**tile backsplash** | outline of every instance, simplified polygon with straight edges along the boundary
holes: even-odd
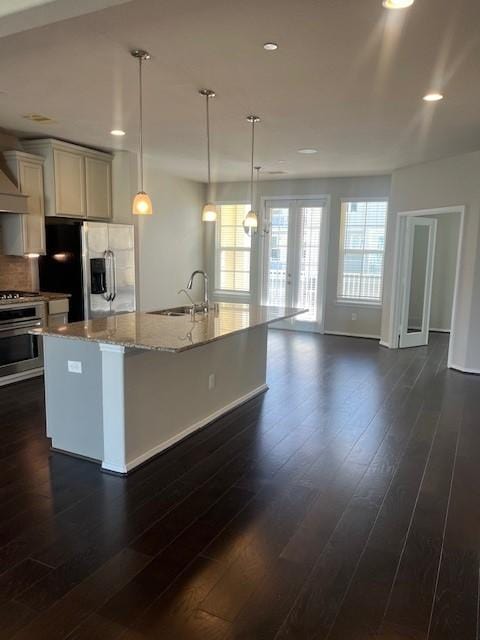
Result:
[[[37,273],[37,267],[36,260],[19,256],[10,256],[0,255],[0,290],[8,290],[6,289],[31,291],[38,288],[36,273]]]

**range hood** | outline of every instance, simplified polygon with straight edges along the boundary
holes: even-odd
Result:
[[[10,213],[25,214],[29,213],[28,208],[28,197],[20,192],[13,182],[9,179],[5,173],[0,168],[0,213]]]

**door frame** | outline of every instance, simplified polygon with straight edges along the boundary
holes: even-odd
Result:
[[[402,289],[401,284],[402,268],[405,258],[405,237],[406,221],[408,217],[419,216],[445,215],[452,213],[460,214],[460,223],[457,249],[456,268],[452,312],[451,328],[447,364],[448,368],[453,368],[452,353],[452,347],[457,328],[457,319],[458,313],[457,308],[461,262],[463,253],[464,235],[464,221],[466,209],[466,205],[453,205],[449,207],[432,208],[398,212],[396,219],[396,240],[394,254],[394,260],[392,286],[392,297],[393,311],[391,315],[389,331],[390,341],[389,348],[398,348],[399,342],[399,328],[401,320],[401,303]]]
[[[266,203],[272,201],[280,202],[311,201],[320,201],[324,202],[321,226],[319,272],[319,293],[317,305],[317,325],[316,329],[312,329],[311,323],[305,329],[301,329],[293,324],[287,328],[293,330],[303,330],[323,334],[325,329],[327,276],[330,221],[331,196],[327,194],[319,194],[315,195],[310,194],[306,195],[296,195],[268,196],[266,195],[261,197],[261,217],[262,223],[260,228],[263,228],[266,220]],[[258,249],[257,292],[257,300],[258,304],[262,304],[265,286],[265,275],[264,271],[265,267],[265,257],[266,235],[259,236]]]
[[[433,276],[435,264],[437,219],[421,216],[409,216],[406,221],[405,252],[402,267],[402,288],[401,317],[399,347],[403,348],[428,345]],[[428,242],[425,268],[426,272],[422,311],[422,325],[419,331],[409,332],[409,316],[413,269],[415,234],[415,229],[417,225],[428,228]]]

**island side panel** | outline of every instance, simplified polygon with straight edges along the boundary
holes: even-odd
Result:
[[[261,326],[202,346],[178,353],[152,352],[135,352],[125,355],[125,414],[126,436],[126,465],[129,470],[257,394],[266,390],[267,327]],[[209,376],[213,373],[215,377],[215,387],[209,390]]]
[[[57,337],[44,336],[45,383],[47,436],[51,438],[53,448],[97,460],[103,460],[102,376],[101,354],[96,343]],[[68,361],[81,363],[81,373],[72,373],[68,371]]]

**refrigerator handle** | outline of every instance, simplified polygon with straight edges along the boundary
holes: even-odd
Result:
[[[102,294],[105,300],[107,301],[111,301],[112,299],[112,295],[109,290],[109,285],[108,278],[106,278],[106,292]],[[103,254],[103,257],[106,265],[109,260],[110,256],[110,252],[109,250],[105,250]]]
[[[112,292],[110,300],[113,301],[116,297],[117,293],[116,278],[116,258],[114,252],[110,249],[111,263],[112,278],[113,288],[113,292]]]

